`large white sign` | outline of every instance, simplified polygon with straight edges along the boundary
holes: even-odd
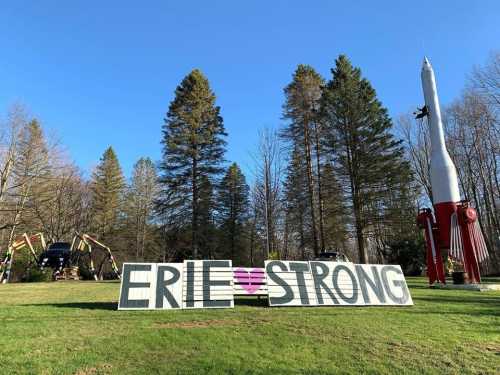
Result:
[[[197,261],[186,261],[182,263],[124,263],[123,268],[119,303],[118,310],[162,309],[187,308],[229,308],[234,307],[233,278],[232,263],[228,260],[199,260]]]
[[[269,306],[301,306],[344,305],[413,305],[411,297],[402,271],[400,266],[388,265],[363,265],[344,262],[302,261],[265,261],[265,270],[267,281]]]
[[[124,263],[118,310],[212,308],[233,308],[235,295],[254,296],[268,296],[269,306],[301,306],[370,305],[413,305],[412,300],[400,267],[391,265],[362,265],[349,263],[314,261],[265,261],[265,268],[233,268],[230,260],[190,260],[183,263]]]

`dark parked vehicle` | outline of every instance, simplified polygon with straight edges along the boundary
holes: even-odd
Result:
[[[66,242],[56,242],[49,245],[46,251],[41,254],[39,261],[41,267],[50,267],[54,269],[61,269],[68,266],[70,261],[71,251],[71,244]]]
[[[315,258],[315,260],[322,261],[344,262],[350,262],[346,255],[340,252],[334,251],[330,251],[332,252],[326,252],[320,253],[318,257]]]

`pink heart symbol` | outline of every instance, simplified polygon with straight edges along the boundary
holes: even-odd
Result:
[[[260,289],[263,285],[264,274],[263,269],[255,268],[250,271],[248,271],[242,268],[239,268],[234,271],[234,275],[239,285],[249,294],[253,294]]]

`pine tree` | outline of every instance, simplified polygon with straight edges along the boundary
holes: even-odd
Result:
[[[208,176],[202,174],[199,184],[199,195],[198,234],[198,242],[204,246],[198,250],[199,256],[205,259],[208,258],[213,260],[216,247],[216,232],[217,230],[215,220],[215,215],[216,203],[214,199],[214,187]]]
[[[343,190],[335,174],[333,166],[331,162],[325,162],[322,169],[322,174],[324,197],[325,233],[325,243],[329,251],[340,251],[345,253],[347,249],[348,229],[348,212],[345,206]]]
[[[222,239],[221,243],[223,252],[229,254],[232,260],[236,260],[237,250],[243,248],[244,226],[248,218],[249,202],[249,189],[245,177],[237,164],[233,163],[228,169],[220,184],[218,195],[220,229]]]
[[[293,81],[284,89],[286,99],[283,109],[283,118],[290,121],[282,132],[282,137],[291,142],[294,148],[300,147],[305,159],[305,169],[307,185],[307,199],[309,208],[308,212],[311,217],[311,233],[313,250],[316,256],[324,249],[324,231],[323,206],[321,184],[321,169],[320,165],[321,151],[318,116],[317,116],[323,83],[323,79],[312,67],[305,65],[299,65],[293,76]],[[316,215],[317,210],[320,216],[318,221]],[[315,192],[315,181],[317,181],[317,189]],[[318,227],[320,232],[318,237]],[[314,169],[313,164],[316,164]]]
[[[403,152],[399,141],[395,140],[390,132],[392,124],[386,110],[377,98],[376,93],[369,82],[361,76],[361,69],[353,67],[346,56],[341,55],[336,61],[336,65],[332,72],[332,78],[328,83],[322,95],[322,108],[321,112],[325,126],[328,147],[334,158],[336,172],[340,182],[347,194],[351,204],[360,262],[365,263],[369,260],[366,245],[367,231],[380,216],[384,209],[384,199],[399,174],[409,168],[402,158]]]
[[[94,226],[95,230],[99,236],[105,237],[111,233],[117,228],[119,216],[122,206],[122,201],[125,184],[123,174],[116,155],[112,147],[108,147],[101,158],[99,164],[96,168],[92,176],[91,186],[92,200],[92,209],[94,216]]]
[[[311,216],[308,212],[311,208],[308,203],[307,194],[308,196],[307,185],[306,168],[303,162],[303,155],[299,147],[297,145],[292,152],[292,156],[287,168],[286,179],[284,183],[284,201],[286,219],[288,232],[287,235],[292,239],[292,244],[296,244],[295,248],[299,248],[300,258],[304,260],[307,259],[306,250],[307,243],[310,243],[310,236]]]
[[[171,103],[163,128],[163,158],[160,167],[161,173],[160,182],[163,193],[158,203],[159,212],[168,213],[170,222],[174,222],[176,226],[185,228],[190,226],[190,255],[194,258],[198,258],[201,241],[200,234],[201,206],[200,195],[204,179],[208,179],[212,186],[222,170],[221,166],[225,150],[225,132],[219,106],[214,105],[216,98],[209,85],[207,78],[198,70],[194,70],[186,76],[176,90],[174,99]]]
[[[153,211],[153,206],[158,190],[156,168],[153,162],[150,158],[140,158],[135,164],[133,169],[131,182],[127,194],[127,218],[129,223],[128,227],[134,236],[133,240],[136,260],[144,259],[144,252],[146,247],[148,231],[148,227]]]

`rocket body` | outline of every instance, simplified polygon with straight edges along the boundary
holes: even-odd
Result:
[[[434,73],[430,62],[425,58],[422,66],[421,77],[426,110],[421,113],[427,116],[429,129],[431,151],[430,160],[430,178],[434,211],[433,216],[430,209],[422,209],[417,218],[418,225],[425,231],[427,254],[427,264],[429,280],[431,284],[437,281],[444,284],[446,281],[442,258],[445,252],[449,256],[462,263],[470,282],[480,282],[479,263],[485,260],[488,256],[486,245],[477,218],[477,212],[469,206],[468,202],[461,200],[456,168],[446,148],[443,126]]]
[[[427,107],[429,132],[431,145],[430,166],[430,177],[436,222],[439,228],[439,234],[436,238],[440,248],[446,249],[450,248],[451,217],[457,210],[457,203],[461,202],[457,174],[455,166],[446,148],[444,133],[434,71],[429,61],[426,57],[423,63],[421,75],[422,84],[426,108]]]
[[[435,77],[432,67],[426,57],[422,67],[421,77],[425,101],[428,112],[428,122],[430,133],[431,148],[430,175],[434,205],[442,203],[458,202],[461,200],[459,191],[459,187],[456,169],[452,161],[446,148],[440,108],[437,92]]]

